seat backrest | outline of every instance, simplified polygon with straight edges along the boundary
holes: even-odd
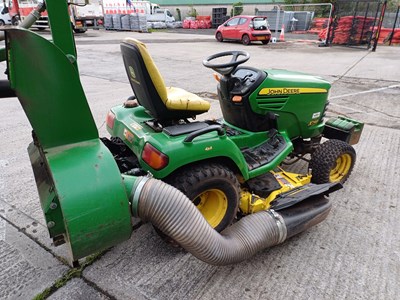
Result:
[[[167,92],[164,81],[161,75],[147,50],[146,45],[135,39],[127,38],[122,41],[120,46],[125,67],[132,89],[140,105],[142,105],[154,118],[161,119],[169,118],[170,113],[165,104],[167,100]]]

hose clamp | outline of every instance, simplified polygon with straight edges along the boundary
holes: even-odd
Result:
[[[141,192],[143,188],[146,183],[150,178],[148,177],[143,177],[139,179],[134,185],[131,192],[130,199],[131,204],[132,214],[134,217],[138,217],[138,212],[139,200]]]
[[[287,237],[287,230],[286,225],[282,216],[274,210],[272,209],[266,210],[275,221],[278,229],[279,235],[278,240],[278,244],[279,244],[285,241]]]

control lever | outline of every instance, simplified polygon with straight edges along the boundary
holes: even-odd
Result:
[[[269,128],[268,135],[270,139],[269,138],[269,143],[275,148],[277,148],[278,147],[280,142],[277,136],[279,132],[277,128],[278,127],[277,122],[279,115],[275,114],[271,112],[268,112],[267,115],[266,114],[269,124]]]
[[[274,147],[272,148],[276,148],[278,147],[280,142],[277,136],[278,136],[278,130],[274,128],[272,128],[268,131],[269,139],[269,143]]]
[[[251,79],[249,78],[253,76],[253,74],[251,73],[246,74],[243,78],[242,81],[244,83],[249,79]]]

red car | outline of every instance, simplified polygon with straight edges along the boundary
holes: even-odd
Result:
[[[217,28],[215,35],[216,39],[220,42],[224,40],[237,40],[241,41],[245,45],[249,45],[253,41],[260,41],[264,44],[268,44],[271,37],[271,33],[269,29],[269,25],[266,17],[260,16],[244,16],[240,15],[231,18]]]

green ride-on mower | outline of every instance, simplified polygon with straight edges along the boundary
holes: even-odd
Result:
[[[221,75],[214,74],[218,82],[218,95],[223,119],[215,120],[194,121],[197,115],[207,112],[210,106],[208,102],[195,95],[175,87],[165,87],[164,82],[144,44],[134,39],[126,39],[120,44],[125,67],[134,95],[123,105],[112,108],[107,117],[107,129],[112,136],[111,140],[103,139],[113,154],[122,173],[143,175],[143,171],[174,186],[188,196],[202,213],[211,226],[218,231],[222,231],[238,217],[271,208],[277,211],[318,195],[326,195],[339,188],[351,173],[356,159],[355,151],[351,145],[357,143],[363,126],[356,121],[340,117],[324,121],[330,84],[318,77],[300,73],[281,70],[260,70],[249,67],[239,66],[249,60],[249,53],[241,51],[229,51],[212,55],[203,61],[204,66],[212,69]],[[309,172],[298,174],[287,172],[283,168],[286,158],[303,159],[309,161]],[[311,159],[307,160],[305,154],[311,154]],[[329,139],[321,144],[322,137]]]
[[[7,79],[0,81],[0,98],[17,97],[32,127],[33,140],[28,149],[46,225],[55,246],[67,244],[73,262],[129,239],[133,231],[132,216],[152,223],[157,229],[202,261],[216,265],[232,264],[246,259],[260,250],[276,245],[324,220],[330,212],[331,204],[326,195],[341,187],[353,168],[356,153],[349,144],[357,142],[363,125],[343,117],[323,122],[330,84],[316,77],[293,72],[270,70],[265,71],[238,66],[250,57],[246,52],[233,52],[218,54],[207,59],[204,64],[220,73],[218,91],[224,120],[188,121],[209,109],[209,103],[179,88],[166,88],[144,44],[128,38],[121,43],[122,54],[129,79],[136,98],[112,109],[106,120],[112,139],[100,138],[80,81],[76,49],[67,7],[80,1],[44,0],[19,27],[4,28],[5,49],[0,49],[0,60],[6,61]],[[281,168],[286,158],[301,158],[311,153],[310,172],[296,174],[285,171]],[[27,29],[46,9],[53,38],[47,39]],[[215,58],[232,55],[230,63],[213,64]],[[320,145],[322,136],[330,140]]]

